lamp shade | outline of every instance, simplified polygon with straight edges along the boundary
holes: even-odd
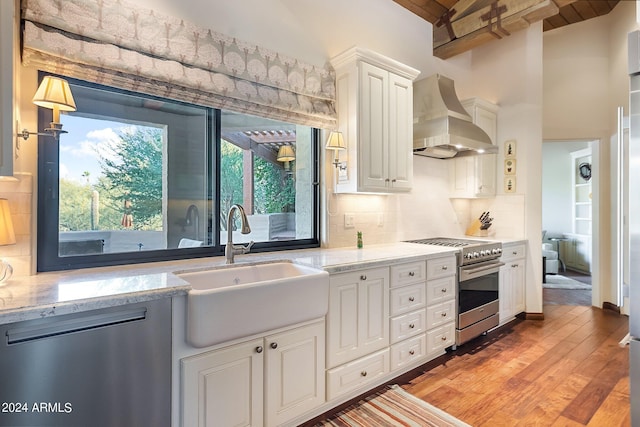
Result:
[[[55,109],[56,107],[61,111],[76,111],[76,106],[68,82],[65,80],[57,77],[49,76],[45,76],[39,86],[33,98],[32,102],[38,106],[50,109]]]
[[[277,158],[278,161],[283,162],[291,161],[295,160],[295,154],[292,147],[289,145],[282,145],[284,146],[280,146],[278,151]]]
[[[0,199],[0,245],[6,245],[15,244],[16,240],[13,226],[11,216],[9,204],[7,199]]]
[[[342,132],[336,131],[332,131],[329,135],[325,149],[342,150],[346,149],[346,145],[345,145],[343,137]]]

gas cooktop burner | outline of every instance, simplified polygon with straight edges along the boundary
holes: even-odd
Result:
[[[499,258],[502,252],[502,247],[501,243],[478,240],[438,237],[436,238],[430,238],[410,240],[405,242],[458,248],[460,248],[461,251],[458,257],[458,265],[476,264],[480,262],[493,260]]]
[[[490,242],[482,241],[465,239],[451,238],[445,238],[439,237],[437,238],[429,238],[412,240],[408,240],[407,242],[441,246],[452,247],[462,247],[472,245],[477,245],[486,244]]]

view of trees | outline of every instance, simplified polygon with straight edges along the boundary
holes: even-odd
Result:
[[[123,215],[130,214],[133,220],[131,228],[138,230],[162,230],[162,129],[147,127],[132,127],[118,133],[119,138],[101,151],[101,175],[94,185],[89,182],[89,173],[85,171],[86,184],[64,178],[60,180],[60,231],[109,230],[123,229]],[[295,182],[278,167],[260,158],[256,158],[254,165],[254,213],[293,212],[295,204]],[[243,203],[243,150],[223,140],[221,148],[221,212],[227,212],[233,203]],[[222,214],[222,227],[226,230],[225,218]]]

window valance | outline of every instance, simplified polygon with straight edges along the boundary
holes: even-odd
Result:
[[[194,25],[177,18],[168,17],[120,0],[23,0],[22,11],[25,22],[23,38],[23,63],[45,71],[111,86],[202,105],[231,110],[321,128],[336,128],[334,72],[329,68],[314,66],[269,50]]]

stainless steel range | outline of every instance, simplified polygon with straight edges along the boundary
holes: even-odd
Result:
[[[456,328],[456,346],[466,342],[478,336],[499,325],[499,303],[498,299],[499,281],[499,267],[505,264],[499,261],[502,251],[502,243],[467,239],[447,238],[427,238],[407,241],[413,243],[451,247],[460,249],[457,254],[458,276],[458,304]]]

